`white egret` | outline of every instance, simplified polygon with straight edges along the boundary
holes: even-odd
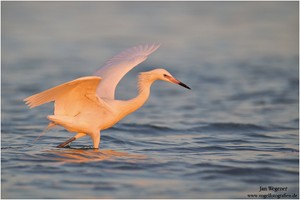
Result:
[[[138,77],[138,95],[134,98],[127,100],[115,100],[115,89],[122,77],[133,68],[145,60],[152,53],[160,47],[157,43],[150,45],[140,45],[125,50],[112,58],[105,63],[104,67],[100,68],[93,76],[82,77],[49,89],[29,97],[24,100],[29,107],[33,108],[49,102],[54,101],[54,115],[48,115],[48,119],[51,121],[46,129],[47,130],[57,125],[62,126],[70,132],[77,132],[75,136],[56,147],[64,147],[71,142],[86,135],[90,136],[93,142],[93,148],[99,148],[100,140],[100,131],[110,128],[124,117],[138,109],[146,102],[150,94],[150,86],[157,80],[161,80],[181,85],[186,88],[190,89],[188,86],[173,77],[169,72],[164,69],[155,69],[151,71],[140,73]]]

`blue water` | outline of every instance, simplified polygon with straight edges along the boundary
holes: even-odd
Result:
[[[298,2],[50,2],[2,2],[2,22],[1,125],[1,197],[6,198],[247,198],[251,195],[279,195],[284,194],[299,198],[299,135]],[[60,128],[49,131],[33,144],[34,139],[41,133],[48,123],[46,116],[52,113],[52,103],[31,110],[21,101],[26,97],[64,82],[93,73],[109,58],[125,48],[148,42],[161,42],[162,46],[143,63],[132,71],[121,81],[117,91],[117,99],[128,99],[136,96],[136,77],[139,72],[164,67],[177,78],[191,87],[191,91],[169,83],[157,82],[152,87],[150,99],[141,109],[121,121],[111,129],[102,132],[100,150],[91,150],[91,140],[86,137],[73,142],[70,148],[59,149],[55,146],[74,135]],[[287,191],[259,191],[260,187],[283,187]]]

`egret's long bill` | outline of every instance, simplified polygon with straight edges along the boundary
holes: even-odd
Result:
[[[173,77],[166,74],[164,74],[165,79],[166,78],[171,82],[179,85],[186,88],[191,90],[191,88],[182,82],[178,80]]]

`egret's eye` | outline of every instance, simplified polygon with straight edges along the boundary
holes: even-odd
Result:
[[[165,77],[169,76],[165,74],[163,76]]]

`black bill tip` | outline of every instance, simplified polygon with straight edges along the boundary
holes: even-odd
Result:
[[[187,89],[191,90],[192,89],[185,84],[181,82],[178,83],[178,84],[183,87],[187,88]]]

